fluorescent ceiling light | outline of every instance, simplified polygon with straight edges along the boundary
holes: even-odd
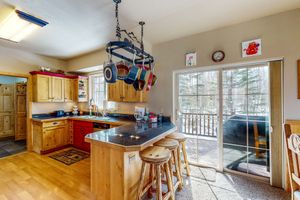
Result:
[[[0,22],[0,38],[13,41],[15,42],[19,42],[38,29],[43,27],[49,23],[47,22],[46,22],[31,15],[30,15],[18,10],[13,10],[4,20]]]
[[[100,66],[95,66],[84,68],[77,70],[77,72],[87,73],[92,72],[99,71],[103,69],[103,65],[98,65]]]

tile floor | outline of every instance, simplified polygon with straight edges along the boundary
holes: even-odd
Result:
[[[176,199],[183,200],[240,200],[244,199],[249,200],[286,200],[290,199],[290,194],[286,192],[282,189],[272,187],[265,183],[237,175],[218,173],[214,169],[206,168],[202,168],[191,166],[192,173],[190,178],[185,179],[184,184],[185,186],[182,191],[177,192]]]
[[[22,140],[23,141],[14,141],[14,139],[8,139],[0,141],[0,158],[3,157],[15,154],[26,150],[26,141]]]

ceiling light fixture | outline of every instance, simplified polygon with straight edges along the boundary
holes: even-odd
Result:
[[[33,32],[40,28],[44,27],[49,23],[19,10],[13,10],[4,20],[0,22],[0,38],[16,42],[19,42],[28,36]]]

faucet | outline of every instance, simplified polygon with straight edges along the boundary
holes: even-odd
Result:
[[[92,112],[94,103],[94,101],[92,97],[89,102],[89,115],[92,116]]]

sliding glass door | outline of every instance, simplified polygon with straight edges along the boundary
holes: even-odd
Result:
[[[269,70],[268,66],[258,66],[254,67],[242,68],[225,70],[222,72],[223,82],[222,86],[223,94],[223,150],[224,168],[261,176],[269,177],[269,94]]]
[[[184,133],[188,137],[187,144],[187,149],[189,156],[190,162],[199,164],[199,163],[217,168],[219,163],[218,130],[219,118],[219,71],[206,71],[204,72],[190,73],[178,75],[178,106],[177,111],[178,127],[180,132]]]
[[[187,149],[190,162],[195,164],[213,167],[221,170],[224,168],[231,170],[262,176],[269,177],[269,99],[269,67],[266,65],[254,66],[208,71],[201,71],[190,73],[179,73],[176,77],[176,118],[179,131],[187,135]]]

